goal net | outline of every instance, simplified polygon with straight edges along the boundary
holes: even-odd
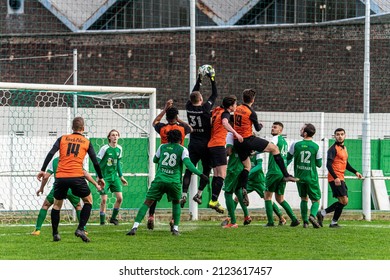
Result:
[[[0,222],[11,223],[22,218],[30,218],[34,219],[46,196],[50,191],[55,179],[51,178],[45,188],[45,192],[39,197],[35,194],[41,185],[36,177],[48,152],[58,137],[64,134],[71,133],[71,121],[76,116],[82,116],[85,120],[85,134],[91,141],[97,154],[101,146],[107,143],[107,134],[112,129],[117,129],[120,133],[119,143],[123,148],[122,170],[130,185],[123,190],[125,198],[122,208],[135,208],[143,199],[149,183],[154,177],[154,166],[151,160],[155,150],[156,135],[151,124],[156,113],[156,88],[85,86],[7,83],[0,83],[0,114],[1,118],[0,137],[1,141],[0,152]],[[94,201],[92,209],[99,209],[100,198],[96,190],[93,186],[91,189]],[[94,170],[92,164],[86,160],[85,168],[94,175]],[[108,207],[112,207],[115,198],[109,196]],[[64,209],[72,209],[71,203],[65,203]]]

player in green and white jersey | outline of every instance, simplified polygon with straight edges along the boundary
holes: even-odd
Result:
[[[266,184],[266,180],[263,169],[263,159],[264,153],[257,152],[250,157],[252,167],[248,176],[248,182],[246,188],[248,194],[254,191],[263,199],[265,199]],[[276,203],[271,200],[270,207],[270,215],[273,222],[273,211],[279,219],[279,225],[285,225],[286,221],[283,216],[283,214],[279,208]],[[267,206],[266,200],[264,205]],[[270,226],[267,222],[266,226]]]
[[[188,149],[180,145],[183,136],[179,130],[174,129],[167,133],[168,143],[160,145],[153,159],[154,163],[158,163],[158,166],[155,177],[146,195],[146,199],[140,208],[137,214],[132,228],[126,235],[135,235],[140,223],[146,214],[149,208],[155,201],[159,201],[165,193],[167,194],[168,200],[172,202],[173,224],[172,235],[179,235],[179,229],[178,229],[181,213],[180,201],[182,193],[182,180],[183,164],[193,173],[199,176],[204,180],[208,180],[208,177],[205,175],[194,166],[189,158]]]
[[[40,234],[42,225],[47,215],[48,209],[53,205],[54,201],[54,186],[46,197],[39,212],[36,223],[35,230],[30,235],[39,236]],[[36,193],[39,197],[43,192],[45,187],[51,175],[55,174],[58,166],[58,162],[59,158],[57,157],[51,161],[48,166],[45,174],[42,179],[41,184],[39,189]],[[77,219],[80,220],[81,206],[79,197],[72,194],[71,189],[69,189],[67,193],[67,198],[72,204],[76,211]],[[96,186],[97,183],[92,177],[89,173],[84,170],[84,175],[87,180]]]
[[[278,203],[282,206],[292,221],[290,226],[294,227],[299,225],[300,223],[295,215],[288,202],[284,198],[284,194],[286,186],[286,182],[282,173],[279,167],[276,163],[273,156],[270,154],[268,164],[268,169],[266,177],[265,196],[265,205],[267,217],[267,222],[266,226],[274,226],[273,213],[271,212],[275,211],[275,205],[272,201],[273,194],[275,193],[275,198]],[[287,167],[288,144],[282,135],[283,127],[284,129],[283,123],[279,122],[274,122],[271,129],[271,134],[273,137],[271,141],[273,143],[279,148],[281,156]],[[285,224],[285,219],[283,223],[280,218],[278,225]]]
[[[239,175],[243,169],[243,165],[234,149],[232,139],[232,135],[228,133],[226,141],[228,154],[230,153],[227,171],[226,181],[224,185],[225,197],[226,203],[228,210],[229,217],[224,220],[220,225],[224,227],[235,227],[236,219],[234,215],[234,212],[239,202],[244,213],[244,225],[250,224],[252,220],[247,209],[249,202],[245,203],[244,196],[242,192],[242,188],[238,188]],[[248,181],[246,187],[247,194],[248,194],[254,191],[262,198],[264,198],[265,184],[265,176],[263,170],[263,153],[257,152],[250,156],[251,165],[251,169],[248,175]],[[274,202],[270,205],[277,216],[278,216],[280,225],[286,224],[282,213],[279,208]],[[231,198],[233,191],[236,195],[235,201]],[[230,203],[234,203],[231,209]]]
[[[226,147],[229,158],[226,175],[223,188],[224,192],[226,206],[228,211],[229,218],[226,219],[221,225],[225,228],[238,228],[236,221],[235,210],[239,202],[244,213],[244,225],[248,225],[252,220],[250,216],[248,211],[247,206],[244,202],[242,188],[239,187],[238,182],[239,175],[244,167],[233,147],[234,142],[234,138],[232,132],[228,132],[226,139]],[[233,198],[233,192],[237,198],[237,203]]]
[[[311,222],[314,228],[321,228],[315,217],[319,208],[319,201],[321,198],[321,193],[318,176],[317,167],[322,167],[322,154],[317,144],[313,141],[313,137],[316,131],[314,125],[309,123],[303,126],[300,131],[300,135],[304,139],[294,143],[290,148],[287,157],[288,164],[294,159],[294,176],[300,179],[297,184],[299,195],[301,199],[300,207],[302,219],[304,223],[303,227],[307,229],[309,220]],[[310,215],[308,219],[308,199],[309,197],[312,203],[310,210]]]
[[[110,219],[110,223],[117,225],[119,224],[117,217],[121,205],[123,200],[122,189],[122,184],[126,186],[128,184],[122,173],[121,161],[123,152],[122,147],[118,143],[120,136],[119,132],[113,128],[107,135],[109,143],[103,146],[100,150],[97,156],[103,175],[106,185],[104,189],[99,192],[101,196],[100,211],[100,224],[103,225],[105,224],[106,216],[106,212],[108,193],[110,191],[115,194],[116,200],[113,207],[112,215]]]

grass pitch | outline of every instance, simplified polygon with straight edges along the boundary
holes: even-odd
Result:
[[[157,222],[154,231],[146,229],[145,223],[141,224],[135,236],[126,236],[127,231],[131,229],[132,223],[122,223],[118,226],[91,224],[87,226],[91,243],[83,243],[80,238],[74,236],[76,225],[61,224],[59,229],[62,241],[53,243],[50,224],[43,227],[40,236],[30,236],[33,226],[11,225],[0,225],[0,259],[5,260],[153,260],[390,260],[390,254],[390,221],[341,221],[342,228],[336,229],[329,228],[327,223],[320,229],[309,228],[305,230],[301,225],[295,228],[288,226],[277,226],[273,228],[264,228],[264,221],[255,221],[248,226],[243,226],[241,221],[238,229],[222,229],[218,221],[185,221],[180,224],[181,236],[174,236],[170,234],[168,222]]]

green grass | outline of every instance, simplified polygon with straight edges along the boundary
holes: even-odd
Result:
[[[343,228],[333,229],[326,227],[319,229],[310,228],[304,229],[300,226],[294,229],[288,226],[269,228],[263,227],[264,221],[257,221],[248,226],[240,226],[236,229],[222,229],[217,221],[187,221],[180,224],[181,235],[176,237],[170,234],[168,223],[157,223],[153,231],[147,231],[145,224],[141,224],[136,236],[125,236],[126,232],[132,227],[130,223],[122,224],[118,226],[109,225],[101,226],[94,224],[88,225],[90,243],[84,243],[74,236],[75,225],[60,225],[60,232],[62,240],[58,242],[52,242],[51,230],[50,226],[43,227],[40,236],[30,236],[33,226],[17,226],[4,225],[0,226],[0,260],[129,260],[133,259],[140,260],[390,260],[389,250],[390,246],[390,221],[341,221]]]

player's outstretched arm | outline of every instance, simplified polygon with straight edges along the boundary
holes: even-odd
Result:
[[[202,175],[205,175],[203,173],[196,168],[189,158],[190,157],[187,157],[183,159],[183,162],[184,164],[188,169],[189,170],[193,173],[201,177],[202,178],[203,178]],[[206,175],[207,179],[209,178]]]
[[[193,132],[193,128],[186,122],[185,122],[178,117],[177,118],[177,122],[181,124],[185,127],[187,132],[189,131],[189,133],[192,133]]]
[[[96,187],[97,183],[89,173],[85,170],[83,170],[84,175],[87,180],[88,181],[94,185],[95,185]]]
[[[165,114],[168,109],[173,106],[173,101],[174,100],[170,99],[166,102],[165,106],[161,112],[157,115],[152,124],[153,127],[157,125],[161,120]]]
[[[240,143],[244,142],[243,141],[243,137],[235,131],[233,127],[229,124],[229,120],[227,118],[223,118],[225,119],[222,119],[222,123],[226,130],[232,133],[233,133],[233,135],[237,138]]]

